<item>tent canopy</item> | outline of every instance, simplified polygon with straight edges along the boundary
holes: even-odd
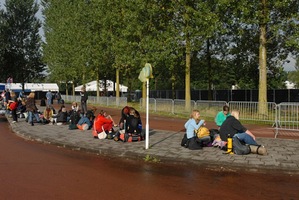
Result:
[[[97,91],[97,81],[91,81],[85,85],[86,87],[86,91]],[[109,91],[114,91],[114,87],[116,91],[116,85],[113,81],[109,80],[107,80],[106,83],[106,90]],[[104,80],[100,80],[99,83],[99,91],[103,91],[105,87],[105,82]],[[120,84],[119,86],[120,90],[120,92],[127,92],[128,87]],[[78,92],[82,90],[83,85],[78,85],[80,86],[75,87],[75,91]]]
[[[27,91],[50,91],[48,90],[55,91],[59,91],[59,88],[57,84],[55,83],[25,83],[24,86],[24,90]],[[6,84],[6,88],[10,88],[13,91],[18,92],[22,91],[22,84],[20,83],[12,83],[9,85],[10,84]]]

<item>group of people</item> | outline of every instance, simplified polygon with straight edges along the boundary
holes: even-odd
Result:
[[[11,123],[16,123],[18,118],[17,116],[18,112],[24,112],[24,106],[25,102],[24,102],[23,98],[17,97],[16,93],[7,89],[2,92],[0,97],[1,105],[3,112],[5,109],[5,113],[11,115],[13,119],[13,122]]]
[[[73,102],[70,110],[68,112],[64,104],[62,104],[57,114],[51,103],[52,94],[49,90],[46,95],[47,103],[45,110],[41,113],[37,108],[35,100],[35,93],[31,92],[26,98],[22,97],[16,97],[16,94],[8,89],[2,92],[0,99],[9,113],[10,111],[14,123],[18,121],[18,114],[26,113],[27,120],[30,125],[34,126],[34,122],[46,124],[58,124],[56,125],[69,124],[69,129],[76,129],[87,130],[92,129],[92,134],[94,138],[98,138],[99,133],[104,132],[112,139],[113,137],[116,142],[121,138],[121,134],[126,134],[139,135],[143,140],[142,131],[142,124],[140,115],[138,111],[132,107],[125,106],[121,112],[121,119],[117,124],[110,115],[106,111],[102,110],[95,117],[95,109],[87,110],[87,103],[88,97],[84,87],[80,93],[81,99],[81,110],[77,102]],[[240,112],[237,110],[233,110],[230,113],[229,107],[225,104],[222,111],[218,112],[215,118],[215,122],[218,128],[212,137],[207,137],[199,138],[197,132],[200,128],[205,126],[206,124],[205,120],[201,119],[199,110],[193,110],[190,117],[187,121],[184,126],[186,130],[186,139],[189,149],[201,149],[208,144],[213,142],[217,135],[218,144],[221,144],[221,147],[225,147],[229,137],[236,138],[245,143],[251,145],[258,145],[254,134],[241,124],[239,117]]]
[[[237,138],[241,141],[246,144],[253,145],[258,145],[255,138],[254,134],[241,124],[239,120],[239,116],[240,112],[237,110],[233,110],[230,113],[229,107],[225,104],[222,111],[218,112],[215,118],[215,122],[218,128],[217,130],[213,130],[217,133],[211,136],[209,142],[213,144],[213,140],[215,140],[218,136],[218,144],[221,144],[221,148],[226,149],[227,142],[229,137],[233,138]],[[190,119],[185,123],[186,135],[188,144],[188,148],[193,150],[196,149],[200,149],[204,146],[207,141],[203,138],[199,138],[196,134],[196,131],[201,127],[206,125],[205,121],[200,119],[200,114],[199,110],[193,110],[191,114]]]
[[[144,140],[142,133],[142,124],[140,115],[138,111],[132,107],[126,106],[121,110],[121,116],[120,120],[118,124],[113,120],[111,116],[106,113],[106,111],[102,110],[100,111],[93,124],[93,134],[94,138],[99,138],[98,135],[99,133],[104,132],[107,134],[107,138],[109,139],[113,139],[116,141],[120,140],[120,139],[124,140],[125,137],[120,137],[123,135],[121,134],[128,136],[133,135],[140,138],[140,140]]]
[[[40,104],[45,104],[42,106],[46,105],[49,106],[53,104],[54,103],[54,99],[56,99],[58,104],[64,104],[64,100],[63,100],[59,91],[55,93],[51,93],[53,92],[50,90],[46,93],[45,98],[46,96],[46,102]],[[41,100],[44,101],[44,99]]]

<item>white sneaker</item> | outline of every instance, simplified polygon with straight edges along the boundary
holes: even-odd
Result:
[[[16,121],[12,121],[12,123],[16,123]]]

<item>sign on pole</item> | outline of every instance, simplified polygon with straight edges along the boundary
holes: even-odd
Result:
[[[146,63],[142,70],[141,71],[138,78],[142,82],[146,82],[146,91],[147,89],[146,96],[146,123],[145,130],[146,128],[145,141],[145,149],[148,149],[149,147],[149,78],[153,78],[152,71],[152,67],[150,63]]]

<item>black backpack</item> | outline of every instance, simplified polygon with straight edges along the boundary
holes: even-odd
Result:
[[[251,153],[251,151],[250,146],[245,144],[244,142],[240,141],[238,137],[233,137],[233,150],[234,154],[241,155],[245,155]]]
[[[131,114],[127,120],[127,125],[126,123],[127,128],[126,126],[127,133],[141,133],[141,130],[139,128],[139,124],[141,123],[139,118],[132,115]]]
[[[80,118],[80,113],[75,111],[73,111],[70,116],[71,124],[78,124],[79,121],[81,117]]]

